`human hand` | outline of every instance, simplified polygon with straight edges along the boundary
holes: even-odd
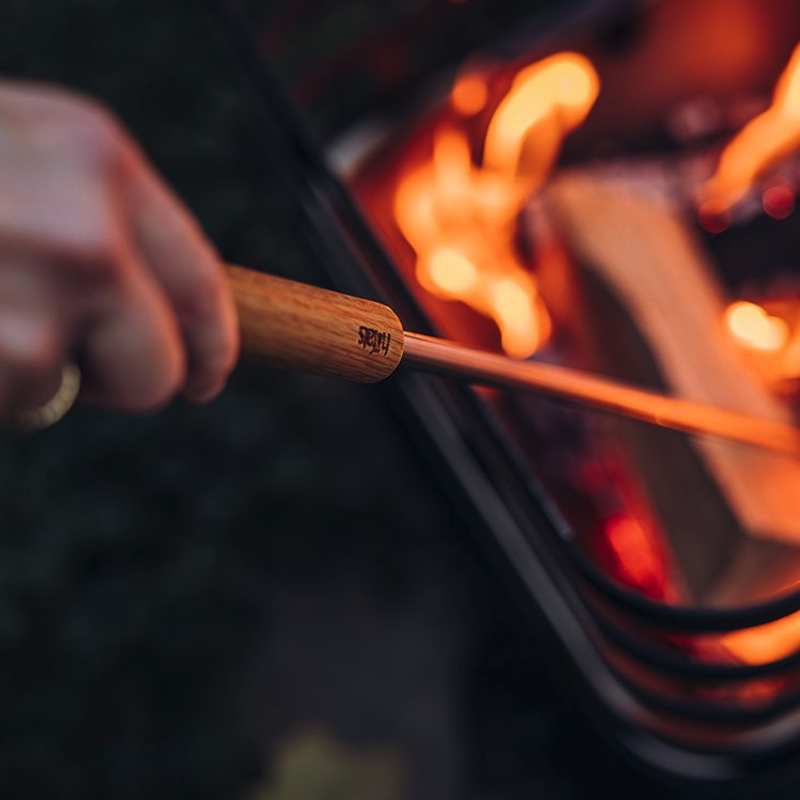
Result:
[[[83,375],[81,397],[104,406],[135,412],[155,411],[181,392],[191,401],[204,402],[218,395],[237,359],[239,343],[235,312],[218,256],[191,215],[160,178],[119,122],[95,102],[60,89],[0,80],[0,413],[13,412],[45,403],[59,387],[64,361],[78,361]]]

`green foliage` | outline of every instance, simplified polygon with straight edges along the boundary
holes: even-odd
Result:
[[[297,733],[285,741],[276,756],[275,776],[268,786],[254,794],[251,800],[400,800],[404,797],[402,761],[396,752],[374,748],[362,749],[346,746],[325,732],[309,730]]]

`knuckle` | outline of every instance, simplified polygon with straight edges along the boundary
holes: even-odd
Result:
[[[67,158],[73,163],[77,160],[103,166],[116,164],[129,148],[130,138],[117,118],[98,100],[73,90],[35,85],[23,85],[6,89],[6,102],[13,112],[10,120],[19,119],[24,123],[25,137],[28,143],[33,143],[44,156]],[[0,84],[0,105],[2,105],[4,84]]]
[[[63,236],[54,244],[58,251],[53,254],[58,260],[77,268],[73,275],[76,281],[82,276],[107,284],[121,285],[125,274],[121,268],[122,251],[116,233],[99,218],[85,217],[80,220]]]
[[[100,221],[85,219],[75,221],[68,232],[55,231],[48,242],[41,242],[40,246],[58,272],[55,276],[66,290],[86,301],[94,297],[102,297],[98,293],[109,290],[119,290],[124,288],[124,271],[121,265],[123,257],[120,247],[112,232],[104,229]]]
[[[80,99],[73,103],[69,113],[65,117],[62,130],[63,143],[72,156],[96,171],[104,173],[115,171],[123,165],[128,148],[128,137],[118,120],[100,104],[88,99]]]

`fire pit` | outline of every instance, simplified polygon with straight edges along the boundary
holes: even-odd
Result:
[[[299,104],[316,108],[315,127],[349,192],[328,169],[319,146],[297,125],[255,41],[275,52],[308,20],[315,3],[273,20],[242,16],[230,31],[271,112],[263,124],[293,188],[301,191],[309,234],[341,289],[388,300],[407,327],[508,354],[562,364],[761,418],[796,421],[800,371],[800,231],[793,213],[800,172],[800,8],[791,0],[573,4],[543,21],[522,4],[506,3],[500,17],[488,2],[431,2],[396,12],[395,24],[363,37],[357,22],[340,51],[320,57],[312,70],[291,63],[283,77]],[[552,401],[403,374],[393,386],[437,462],[444,483],[484,524],[487,549],[538,614],[547,619],[604,715],[604,725],[642,757],[664,769],[707,780],[758,772],[760,760],[800,742],[800,465],[788,458],[733,444],[695,438],[566,406]],[[675,761],[675,747],[693,757]]]

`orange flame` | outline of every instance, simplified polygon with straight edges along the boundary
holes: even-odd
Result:
[[[800,147],[800,44],[794,51],[787,66],[777,82],[771,106],[748,123],[723,150],[716,172],[703,188],[704,203],[700,207],[711,213],[723,213],[737,203],[747,192],[759,176],[771,166]]]
[[[525,68],[517,75],[510,90],[494,112],[486,134],[483,166],[474,166],[469,141],[464,131],[444,124],[435,132],[431,159],[402,177],[395,193],[394,212],[397,225],[417,255],[416,272],[420,285],[438,297],[461,301],[495,321],[501,333],[502,346],[509,355],[522,358],[534,353],[550,336],[550,320],[540,296],[535,278],[522,264],[515,249],[515,221],[526,199],[542,184],[554,162],[564,136],[584,119],[599,92],[599,80],[589,60],[575,53],[561,53]],[[475,114],[486,102],[486,80],[474,75],[455,84],[452,103],[462,115]]]
[[[561,53],[525,68],[515,78],[510,91],[498,106],[487,131],[485,146],[484,166],[501,172],[515,174],[525,144],[531,144],[537,148],[538,163],[537,178],[543,179],[551,161],[555,158],[561,140],[566,133],[583,121],[598,93],[599,81],[589,61],[576,53]],[[551,120],[551,130],[541,130]]]
[[[779,317],[769,315],[764,308],[754,303],[743,301],[738,301],[729,305],[724,314],[725,323],[732,336],[741,344],[752,349],[767,352],[776,352],[785,347],[789,339],[789,331],[787,323]]]
[[[720,640],[726,648],[743,662],[749,664],[762,664],[783,658],[796,652],[800,638],[800,612],[796,612],[775,621],[757,627],[744,629],[724,635]]]
[[[736,345],[749,352],[749,363],[767,383],[778,388],[781,382],[800,378],[800,305],[795,301],[784,301],[771,313],[768,309],[754,303],[736,300],[727,307],[723,316],[724,328]]]
[[[477,74],[467,74],[460,78],[453,87],[452,94],[453,107],[460,113],[466,116],[474,115],[484,108],[488,99],[488,89],[484,77]]]

